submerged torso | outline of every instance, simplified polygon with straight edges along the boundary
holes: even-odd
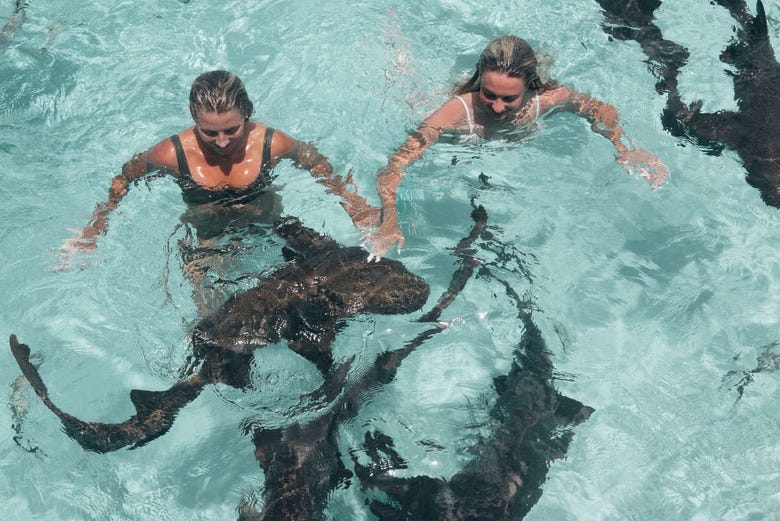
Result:
[[[246,204],[254,200],[269,187],[271,182],[270,171],[272,167],[271,154],[271,144],[274,130],[267,127],[262,149],[261,164],[257,176],[250,184],[244,187],[230,187],[218,189],[209,188],[199,183],[193,178],[181,140],[178,135],[171,136],[177,158],[178,172],[175,178],[181,189],[183,201],[189,205],[210,203],[227,206]]]
[[[470,143],[477,142],[481,139],[498,139],[517,140],[526,138],[536,133],[540,128],[541,103],[539,93],[535,92],[533,96],[523,108],[510,121],[489,121],[486,117],[481,117],[473,99],[477,93],[468,93],[462,96],[455,96],[463,105],[466,115],[466,125],[457,133],[459,143]],[[471,96],[471,103],[464,97]]]

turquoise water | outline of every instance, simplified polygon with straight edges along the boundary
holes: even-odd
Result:
[[[71,269],[59,269],[58,248],[105,197],[111,179],[131,155],[190,124],[186,99],[191,80],[206,69],[227,68],[244,79],[261,121],[316,144],[341,173],[352,169],[362,192],[375,203],[374,175],[409,130],[445,98],[449,84],[469,71],[486,42],[503,33],[517,33],[557,57],[552,74],[567,84],[617,105],[635,143],[656,153],[671,169],[671,182],[656,192],[615,164],[611,145],[575,117],[562,115],[547,121],[538,139],[521,144],[438,145],[408,171],[398,198],[407,245],[397,258],[429,282],[434,298],[445,289],[455,265],[450,250],[471,226],[470,199],[486,207],[493,241],[477,241],[477,255],[538,307],[535,318],[554,357],[560,392],[596,408],[593,417],[577,427],[566,458],[552,462],[541,498],[526,520],[775,520],[780,509],[779,372],[758,371],[739,394],[740,379],[763,359],[780,356],[779,210],[764,205],[732,152],[713,158],[665,133],[658,118],[663,105],[637,44],[607,41],[596,2],[579,0],[560,6],[541,1],[460,0],[427,2],[203,1],[31,1],[26,18],[0,53],[0,240],[1,276],[0,330],[30,345],[54,401],[66,411],[90,421],[121,421],[133,414],[128,390],[169,388],[187,354],[187,331],[197,316],[190,289],[177,266],[176,227],[184,207],[174,183],[162,178],[135,186],[113,215],[109,234]],[[280,345],[257,352],[254,389],[243,392],[214,385],[182,411],[168,434],[142,448],[101,455],[85,452],[62,432],[60,422],[29,390],[13,393],[19,371],[9,352],[0,355],[0,449],[0,508],[5,519],[190,520],[234,519],[238,501],[262,493],[263,475],[239,426],[249,417],[280,426],[293,419],[298,396],[319,386],[318,372]],[[491,279],[473,278],[442,318],[452,324],[403,363],[396,380],[368,399],[356,419],[340,427],[344,452],[359,445],[369,428],[388,433],[410,466],[400,474],[448,477],[464,465],[493,398],[492,378],[507,373],[520,332],[513,306]],[[690,0],[665,4],[657,14],[665,36],[690,48],[692,57],[679,82],[685,100],[704,99],[704,109],[733,108],[733,89],[717,57],[730,35],[732,22],[723,8]],[[275,170],[286,213],[350,246],[361,238],[337,204],[306,173],[284,163]],[[367,364],[379,352],[397,347],[420,331],[413,317],[365,317],[350,324],[334,345],[335,359]],[[373,519],[355,482],[333,492],[327,511],[331,519]],[[247,271],[262,272],[282,263],[277,242],[261,237],[242,261]],[[780,1],[766,1],[772,40],[780,47]],[[2,21],[11,13],[11,1],[0,7]]]

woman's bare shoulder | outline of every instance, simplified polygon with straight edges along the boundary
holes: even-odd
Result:
[[[297,141],[285,132],[275,128],[273,130],[271,145],[271,157],[282,157],[287,155],[297,146]],[[253,134],[253,142],[262,144],[269,129],[270,128],[259,124],[255,124],[255,128],[252,130]]]
[[[462,127],[467,123],[466,105],[473,114],[474,110],[473,93],[467,93],[460,96],[453,96],[445,102],[435,111],[423,121],[423,126],[434,128],[440,131],[445,131]]]
[[[176,152],[173,142],[170,138],[164,138],[150,148],[148,152],[149,156],[149,161],[152,165],[165,168],[174,172],[178,171],[178,164]]]
[[[559,105],[567,103],[577,93],[572,89],[565,85],[559,85],[555,87],[544,91],[540,96],[541,100],[548,101],[550,105]]]

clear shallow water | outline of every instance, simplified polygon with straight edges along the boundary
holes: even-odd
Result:
[[[23,24],[0,55],[0,213],[1,280],[0,331],[17,334],[42,359],[41,372],[57,405],[86,420],[121,421],[133,413],[128,390],[168,388],[187,354],[187,331],[196,315],[190,289],[177,268],[173,234],[183,207],[174,184],[162,179],[136,186],[113,217],[110,232],[80,269],[54,271],[57,248],[105,196],[110,180],[129,156],[189,124],[186,97],[191,80],[205,69],[228,68],[244,78],[261,120],[319,146],[340,172],[353,169],[361,191],[374,200],[374,173],[411,128],[444,98],[449,83],[469,71],[485,43],[501,33],[514,32],[556,55],[555,77],[618,106],[634,141],[663,158],[673,174],[670,183],[656,193],[615,165],[611,146],[575,117],[559,116],[547,122],[539,139],[527,144],[438,145],[410,169],[401,190],[400,206],[407,243],[400,260],[431,283],[433,297],[445,289],[454,266],[449,250],[470,228],[470,198],[486,207],[494,240],[477,242],[478,253],[521,294],[531,295],[539,310],[534,316],[554,357],[560,391],[597,409],[592,418],[578,427],[566,458],[552,463],[541,499],[526,520],[773,519],[780,507],[778,372],[757,372],[738,400],[738,381],[779,338],[780,271],[777,209],[765,207],[732,152],[715,158],[666,134],[658,117],[663,104],[636,44],[607,41],[596,2],[581,0],[556,8],[545,2],[470,1],[341,3],[228,1],[217,7],[208,2],[61,2],[33,0]],[[210,388],[181,412],[168,434],[141,449],[98,455],[85,452],[62,432],[59,421],[32,395],[23,420],[14,416],[11,386],[19,374],[10,353],[0,354],[4,406],[0,411],[0,506],[10,519],[233,519],[239,499],[261,494],[264,479],[240,426],[249,416],[278,426],[291,418],[299,395],[319,385],[317,372],[279,345],[257,353],[254,391]],[[463,466],[493,397],[492,378],[507,372],[520,330],[512,306],[491,280],[474,278],[443,316],[454,324],[405,361],[395,381],[368,399],[356,420],[342,426],[344,454],[372,427],[392,436],[412,475],[449,476]],[[663,5],[658,19],[665,36],[691,48],[692,58],[679,82],[685,99],[703,98],[705,111],[733,107],[732,88],[716,56],[730,36],[731,23],[722,8],[692,1]],[[286,212],[350,245],[361,240],[333,198],[288,164],[276,169]],[[350,324],[333,347],[337,360],[356,355],[366,365],[376,353],[397,347],[421,330],[409,317],[365,317]],[[333,519],[370,519],[357,486],[334,491],[328,511]],[[274,240],[259,239],[244,268],[262,273],[282,261]],[[777,49],[780,2],[765,2]]]

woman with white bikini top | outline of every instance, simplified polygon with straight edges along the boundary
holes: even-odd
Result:
[[[588,120],[593,131],[609,139],[615,147],[617,162],[630,171],[636,170],[650,182],[652,190],[660,186],[668,179],[668,168],[650,151],[634,148],[629,138],[624,142],[625,133],[618,121],[619,115],[615,107],[553,81],[540,79],[537,69],[537,57],[528,43],[517,36],[505,35],[491,42],[481,54],[473,76],[453,92],[453,97],[422,122],[417,131],[409,135],[405,143],[390,157],[386,166],[378,172],[377,187],[382,204],[379,226],[368,238],[373,248],[368,260],[378,260],[397,242],[399,253],[405,240],[399,228],[396,204],[397,190],[406,167],[421,157],[446,132],[474,135],[487,139],[505,136],[534,123],[539,117],[551,110],[571,112]]]
[[[533,98],[534,114],[530,119],[526,117],[527,110],[519,110],[512,122],[512,130],[515,137],[521,136],[523,137],[537,131],[539,127],[538,119],[540,115],[540,99],[538,92],[534,92]],[[462,95],[455,95],[454,98],[460,101],[465,111],[468,128],[468,134],[464,135],[462,141],[472,142],[479,138],[486,138],[484,125],[476,125],[469,102],[466,101]],[[522,134],[517,133],[518,130],[523,130]]]

